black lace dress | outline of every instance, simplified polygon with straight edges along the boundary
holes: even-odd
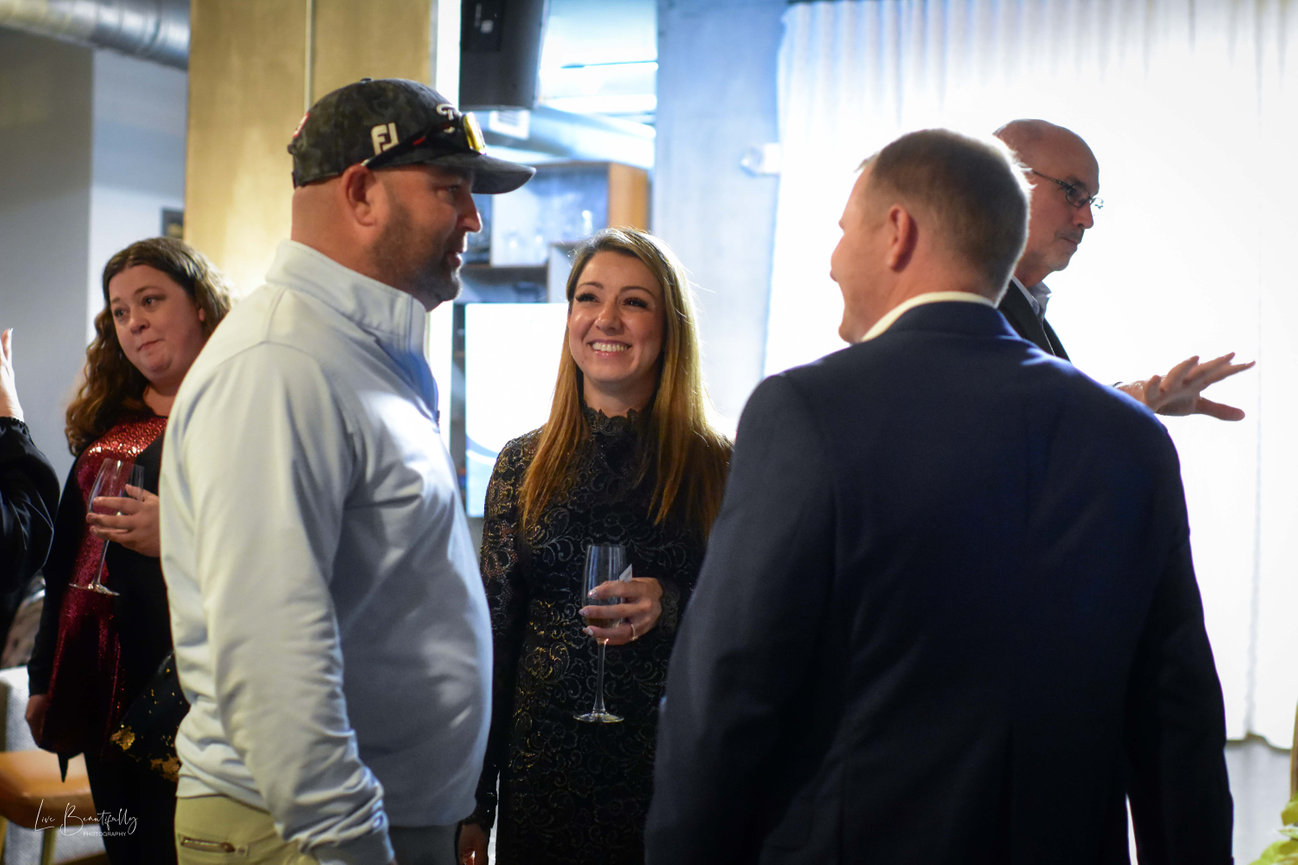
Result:
[[[643,863],[644,824],[651,795],[657,711],[680,612],[694,585],[705,549],[702,534],[672,523],[656,527],[648,517],[653,477],[634,483],[639,465],[639,421],[636,416],[609,418],[586,408],[592,439],[581,455],[572,491],[547,509],[534,530],[520,534],[517,501],[523,476],[535,453],[539,430],[513,440],[501,451],[488,489],[481,564],[492,616],[495,657],[493,722],[475,812],[469,821],[488,828],[495,814],[497,778],[499,782],[498,862],[502,865]],[[600,541],[625,544],[635,577],[656,577],[664,588],[659,625],[634,643],[607,648],[605,699],[608,710],[626,718],[622,724],[583,724],[572,717],[591,708],[596,678],[596,648],[577,612],[585,603],[582,576],[585,545]]]

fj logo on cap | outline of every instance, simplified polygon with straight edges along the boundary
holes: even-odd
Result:
[[[371,134],[374,150],[376,155],[395,146],[398,142],[396,126],[394,122],[372,126]]]

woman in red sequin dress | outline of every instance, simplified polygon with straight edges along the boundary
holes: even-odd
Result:
[[[41,623],[29,667],[30,694],[26,718],[39,743],[52,697],[76,673],[56,671],[59,641],[86,635],[58,632],[98,628],[100,620],[79,611],[78,600],[108,596],[66,591],[68,586],[90,584],[98,570],[101,552],[107,542],[104,584],[118,594],[105,606],[117,636],[109,658],[102,657],[91,681],[106,684],[98,701],[80,694],[87,731],[65,757],[83,752],[106,849],[111,863],[175,863],[173,823],[176,784],[107,743],[125,710],[146,685],[172,647],[165,587],[160,569],[156,489],[165,420],[183,376],[230,305],[224,279],[203,256],[174,238],[155,238],[134,243],[108,260],[102,279],[105,307],[95,318],[96,335],[87,350],[84,381],[67,411],[66,436],[76,458],[61,497],[51,552],[45,568],[46,594]],[[88,515],[88,495],[102,461],[109,458],[128,459],[144,469],[143,488],[128,488],[129,497],[110,501],[118,515]]]

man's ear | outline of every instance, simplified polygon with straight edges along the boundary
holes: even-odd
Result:
[[[340,177],[339,193],[344,200],[347,213],[355,224],[362,227],[372,227],[377,223],[384,205],[385,197],[385,190],[375,172],[359,164],[354,164],[346,169]]]
[[[915,250],[918,240],[918,227],[912,215],[900,204],[893,204],[886,217],[886,228],[889,238],[886,259],[886,264],[892,271],[901,271],[908,265]]]

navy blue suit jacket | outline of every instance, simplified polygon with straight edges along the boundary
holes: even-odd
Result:
[[[1225,714],[1190,557],[1186,514],[1176,453],[1162,425],[1142,406],[1016,337],[995,309],[970,303],[938,303],[910,309],[883,336],[766,380],[754,392],[741,418],[726,496],[672,659],[659,735],[646,849],[650,865],[729,862],[1008,865],[1127,863],[1125,795],[1130,795],[1144,863],[1229,863],[1232,807],[1223,758]]]

